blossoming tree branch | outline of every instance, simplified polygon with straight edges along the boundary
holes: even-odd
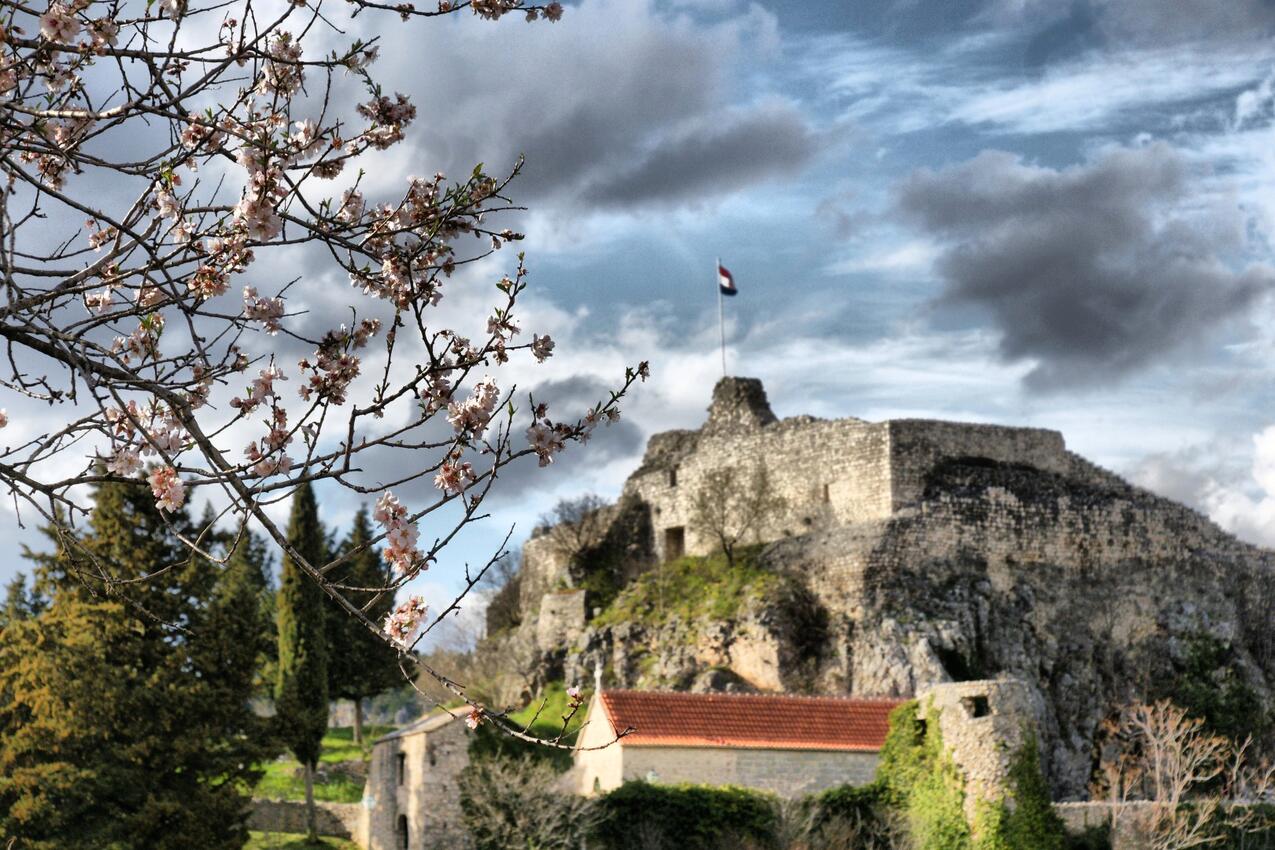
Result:
[[[505,192],[522,163],[495,177],[479,166],[461,179],[405,177],[394,191],[370,188],[362,162],[403,141],[417,115],[408,96],[384,92],[372,74],[379,45],[345,35],[375,14],[403,20],[468,12],[491,21],[514,12],[530,21],[559,19],[560,4],[528,5],[518,0],[475,0],[427,8],[365,0],[269,2],[58,0],[46,6],[5,0],[0,25],[0,164],[5,180],[0,242],[4,287],[0,326],[5,351],[0,392],[46,408],[22,439],[0,440],[0,483],[22,522],[48,525],[73,551],[92,485],[146,479],[160,510],[174,512],[197,495],[208,496],[241,538],[255,521],[335,602],[402,651],[405,669],[416,664],[462,698],[464,689],[408,652],[458,601],[431,622],[427,601],[412,595],[379,624],[346,598],[350,590],[391,594],[437,562],[460,529],[475,519],[503,467],[526,455],[547,466],[568,443],[586,441],[595,426],[619,418],[619,401],[647,366],[628,368],[611,393],[587,410],[552,411],[499,376],[511,358],[548,359],[555,342],[520,328],[516,310],[528,278],[521,254],[484,287],[490,307],[471,331],[449,326],[440,307],[459,286],[479,286],[458,273],[522,237],[498,222],[513,207]],[[396,577],[382,588],[353,588],[327,578],[354,552],[328,563],[309,563],[294,549],[266,509],[315,481],[375,500],[376,539]],[[80,546],[81,580],[108,591],[118,582],[110,564]],[[312,309],[334,285],[333,278],[348,280],[348,314],[334,320]],[[433,483],[426,503],[406,504],[394,493],[419,480]],[[303,257],[318,269],[284,280],[278,271]],[[189,550],[213,558],[202,537],[185,535]],[[364,471],[392,468],[392,479],[369,484]],[[470,701],[470,721],[481,721],[487,709]],[[14,435],[16,423],[0,411],[0,429]],[[482,576],[466,570],[463,597]],[[276,353],[287,348],[309,352],[291,359]]]

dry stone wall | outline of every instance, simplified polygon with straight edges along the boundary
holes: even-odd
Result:
[[[266,832],[305,834],[307,830],[307,808],[304,802],[262,799],[254,798],[247,823],[248,829]],[[362,805],[315,801],[318,834],[356,840],[362,845],[365,840],[361,825],[365,814]]]

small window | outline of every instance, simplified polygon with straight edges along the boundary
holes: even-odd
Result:
[[[401,850],[409,850],[409,836],[408,823],[406,815],[399,815],[396,825],[396,829],[395,846]]]
[[[673,527],[665,530],[664,537],[664,558],[666,561],[673,560],[680,558],[685,554],[685,533],[683,527]]]
[[[822,485],[822,500],[825,504],[830,502],[830,485],[826,483]]]
[[[396,758],[396,771],[397,783],[400,787],[405,784],[406,765],[406,754],[399,752]]]
[[[426,748],[427,759],[430,766],[436,766],[436,746],[431,742],[427,741]]]
[[[668,471],[668,487],[677,487],[678,483],[678,467],[671,467]]]
[[[968,715],[972,718],[979,718],[989,716],[991,712],[988,697],[984,694],[963,699],[962,701]]]

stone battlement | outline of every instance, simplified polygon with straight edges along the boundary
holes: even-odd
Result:
[[[642,463],[625,484],[625,493],[651,504],[657,556],[667,558],[679,553],[706,554],[712,546],[690,527],[690,502],[706,475],[727,467],[744,474],[763,466],[773,487],[789,506],[784,515],[772,517],[758,532],[758,542],[769,542],[824,527],[884,519],[908,507],[921,496],[928,472],[941,460],[968,457],[1028,466],[1062,475],[1074,465],[1060,433],[1049,430],[902,418],[874,423],[854,418],[826,420],[804,415],[778,420],[771,409],[760,381],[749,378],[725,378],[716,385],[705,425],[698,431],[669,431],[652,436]]]

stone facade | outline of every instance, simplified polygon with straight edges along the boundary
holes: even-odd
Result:
[[[439,848],[466,848],[470,841],[462,823],[457,778],[469,762],[467,732],[460,718],[443,713],[430,715],[375,742],[363,801],[365,816],[362,845],[369,850],[435,850]]]

